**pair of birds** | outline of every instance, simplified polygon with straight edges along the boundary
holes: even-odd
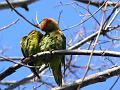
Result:
[[[35,54],[39,52],[55,50],[65,50],[66,48],[66,39],[63,33],[59,27],[58,23],[53,19],[51,18],[46,18],[42,20],[39,25],[40,29],[45,32],[45,35],[41,34],[40,32],[36,30],[32,30],[28,35],[29,36],[24,36],[22,39],[20,44],[22,52],[24,57],[27,57]],[[31,70],[39,79],[40,77],[37,72],[38,72],[38,67],[39,65],[39,69],[42,64],[50,65],[48,66],[52,69],[53,75],[57,84],[60,86],[62,86],[62,78],[61,65],[63,64],[65,69],[65,55],[60,55],[62,56],[56,55],[58,56],[53,56],[49,57],[45,56],[46,57],[41,60],[40,58],[37,58],[36,62],[32,62],[28,64],[36,67],[32,68],[31,69]]]

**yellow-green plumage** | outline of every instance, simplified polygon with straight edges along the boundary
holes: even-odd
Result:
[[[36,30],[32,30],[28,35],[29,36],[24,36],[21,41],[20,46],[24,57],[27,57],[35,54],[39,52],[40,52],[39,45],[40,42],[42,37],[44,36],[40,33],[40,32]],[[37,72],[37,68],[35,67],[36,68],[31,68],[31,71],[39,78],[40,78]],[[32,62],[28,64],[31,66],[36,66],[35,63],[37,62]],[[43,65],[41,64],[43,63],[39,60],[36,61],[39,61],[39,66]]]
[[[23,36],[25,37],[22,37],[20,44],[21,50],[24,57],[28,57],[29,56],[28,51],[26,46],[27,44],[27,36]]]
[[[54,19],[50,18],[47,18],[43,20],[40,24],[40,29],[46,32],[46,33],[43,37],[40,44],[40,51],[45,51],[58,50],[62,50],[66,49],[66,39],[64,35],[60,29],[57,23]],[[49,64],[50,68],[51,67],[56,83],[60,86],[62,85],[62,75],[61,68],[61,64],[65,65],[65,56],[63,55],[64,56],[60,56],[56,55],[58,56],[53,56],[49,58],[46,59],[46,56],[45,59],[47,60],[43,60],[45,64]]]

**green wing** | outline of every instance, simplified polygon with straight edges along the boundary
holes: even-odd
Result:
[[[43,51],[60,50],[66,49],[66,40],[64,35],[62,34],[64,33],[59,33],[57,30],[56,32],[52,32],[48,34],[45,35],[42,40],[40,44],[40,50]],[[62,85],[62,78],[61,65],[62,63],[65,67],[65,56],[54,56],[48,59],[51,59],[49,60],[44,60],[46,61],[45,64],[46,62],[49,63],[50,66],[52,70],[56,83],[60,86]]]
[[[28,43],[27,47],[28,47],[29,56],[32,55],[36,54],[36,53],[40,52],[39,45],[40,42],[42,37],[44,36],[40,33],[40,32],[36,30],[32,30],[28,35],[27,39]]]
[[[64,37],[64,40],[65,38],[63,35],[56,33],[58,32],[53,32],[45,35],[44,35],[42,40],[40,44],[40,50],[42,51],[55,50],[62,50],[66,48],[65,44],[65,40],[64,41],[63,38]]]
[[[39,52],[40,52],[39,45],[40,42],[42,37],[44,36],[40,33],[40,32],[36,30],[32,30],[28,35],[29,36],[24,36],[21,41],[20,45],[21,49],[22,52],[24,57],[27,57],[35,54]],[[37,72],[39,70],[36,68],[31,68],[31,71],[39,78],[40,78]],[[32,61],[34,62],[29,63],[30,66],[36,66],[36,63],[36,62]],[[37,65],[41,66],[42,64],[43,63],[39,60],[40,61],[37,60],[37,63],[40,63],[38,64]]]
[[[40,42],[42,37],[43,37],[43,36],[40,32],[36,30],[32,30],[28,35],[29,36],[24,36],[21,40],[20,44],[21,50],[23,54],[24,57],[27,57],[35,54],[39,52],[40,52],[39,45]]]
[[[29,56],[27,46],[27,36],[24,36],[21,40],[20,45],[22,53],[24,57],[28,57]]]

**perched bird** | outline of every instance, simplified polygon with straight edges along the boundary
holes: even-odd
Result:
[[[66,48],[66,38],[63,33],[59,27],[58,23],[53,19],[51,18],[46,18],[42,20],[39,25],[41,30],[45,32],[45,34],[42,39],[40,43],[40,51],[45,51],[60,50],[65,50]],[[59,56],[61,55],[55,55],[57,56],[52,56],[48,58],[46,56],[44,60],[43,60],[45,64],[48,64],[52,70],[54,78],[55,78],[56,83],[60,86],[62,86],[62,78],[61,65],[63,64],[65,68],[65,55]]]
[[[28,35],[29,36],[24,36],[21,41],[20,44],[21,50],[23,54],[23,55],[25,58],[35,54],[39,52],[40,52],[39,45],[40,42],[42,37],[44,36],[40,33],[40,32],[36,30],[32,30]],[[39,75],[38,74],[38,69],[35,64],[35,62],[32,62],[30,63],[27,64],[31,66],[36,66],[32,68],[31,69],[31,70],[34,74],[35,75],[40,79]],[[39,60],[39,66],[43,65],[42,64],[41,60],[40,62]]]

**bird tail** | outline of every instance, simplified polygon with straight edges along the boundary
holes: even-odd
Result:
[[[27,65],[33,66],[35,67],[31,67],[30,69],[35,76],[40,80],[39,72],[39,68],[36,68],[34,64],[33,62],[32,62]]]
[[[61,63],[58,64],[57,62],[55,65],[50,65],[53,73],[54,78],[58,86],[62,86],[62,76],[61,67]]]

